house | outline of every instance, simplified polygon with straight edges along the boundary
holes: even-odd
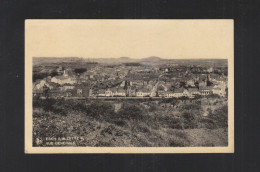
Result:
[[[70,84],[66,84],[68,83],[65,84],[62,86],[60,88],[61,91],[71,90],[75,88],[76,87]]]
[[[125,87],[126,81],[122,81],[122,84],[121,82],[120,87]]]
[[[120,88],[117,90],[117,95],[120,96],[126,96],[126,91],[124,89]]]
[[[150,91],[149,90],[145,88],[140,88],[142,89],[138,89],[136,92],[136,96],[139,97],[145,97],[150,96]]]
[[[194,82],[195,83],[193,80],[189,80],[185,83],[189,86],[194,87],[195,86]]]
[[[165,91],[169,91],[171,89],[172,85],[171,83],[165,83],[164,85]]]
[[[169,88],[166,87],[165,84],[160,84],[159,86],[158,84],[158,88],[157,86],[158,90],[162,90],[167,91]]]
[[[212,88],[213,89],[211,86],[207,86],[205,87],[199,87],[200,94],[205,96],[208,95],[213,94]]]
[[[177,97],[178,98],[184,96],[183,91],[185,90],[182,88],[177,88],[179,89],[175,89],[173,95],[173,97]]]
[[[196,95],[200,95],[199,89],[195,87],[194,88],[190,88],[186,89],[191,93],[189,94]]]
[[[143,86],[143,81],[130,81],[130,85],[132,86],[133,85],[139,86]]]
[[[111,89],[107,89],[105,92],[105,96],[108,97],[112,97],[113,95],[113,91]]]
[[[207,81],[205,80],[203,81],[199,81],[199,87],[206,87],[207,85]]]
[[[74,84],[78,81],[74,78],[73,78],[66,76],[62,75],[64,76],[56,76],[51,79],[51,82],[56,83],[61,85],[68,84]]]
[[[187,89],[183,89],[183,96],[187,97],[192,98],[195,96],[191,94]]]
[[[164,97],[165,96],[164,91],[164,90],[158,90],[157,92],[159,97]]]
[[[164,93],[165,97],[169,98],[174,97],[174,92],[172,91],[167,91],[165,92]]]
[[[66,97],[66,92],[65,91],[61,91],[58,89],[53,89],[48,91],[48,96],[51,97],[55,98]]]
[[[212,71],[213,73],[213,67],[209,67],[211,68],[207,69],[207,72],[211,73]]]
[[[220,88],[216,86],[214,86],[212,90],[212,93],[215,94],[216,94],[223,97],[224,95],[225,97],[225,93],[226,93],[224,88],[222,88],[224,87]]]
[[[75,92],[77,97],[89,97],[90,95],[90,89],[91,89],[89,85],[79,84],[81,85],[76,85],[74,91],[75,89],[74,93]]]
[[[78,97],[82,97],[82,92],[83,92],[81,88],[77,88],[77,95]]]
[[[43,80],[38,81],[34,84],[36,89],[40,90],[41,89],[45,86],[46,86],[50,89],[54,88],[53,87],[53,86],[46,82],[47,81],[43,79]]]
[[[132,86],[129,86],[127,89],[127,95],[130,97],[135,97],[136,95],[136,88]]]
[[[99,89],[97,92],[97,96],[101,97],[105,97],[106,96],[105,91],[105,89]]]
[[[36,97],[34,96],[39,96],[39,97],[43,96],[43,90],[33,89],[33,96]]]

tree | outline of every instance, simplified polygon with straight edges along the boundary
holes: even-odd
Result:
[[[59,73],[55,70],[53,70],[50,75],[51,75],[51,77],[57,76],[58,74]]]

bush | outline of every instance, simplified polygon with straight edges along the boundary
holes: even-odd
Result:
[[[114,134],[112,132],[115,128],[111,125],[110,125],[101,131],[101,135],[105,136],[105,134],[113,135],[111,134]]]
[[[108,103],[107,103],[96,102],[92,103],[86,107],[86,115],[89,116],[93,117],[97,119],[111,120],[115,115],[114,108],[112,104]]]
[[[120,118],[125,119],[140,120],[144,119],[143,118],[144,111],[138,105],[124,104],[122,108],[119,110],[118,115]]]
[[[37,99],[33,101],[33,106],[34,108],[39,107],[44,108],[42,109],[46,112],[52,112],[56,114],[59,114],[66,115],[66,111],[64,110],[64,106],[60,104],[59,100],[60,101],[62,100],[51,99],[47,99],[43,100],[41,99]]]
[[[216,127],[221,128],[226,128],[228,125],[228,107],[229,106],[225,105],[220,108],[214,111],[214,113],[209,114],[209,119],[211,119],[216,125]]]
[[[79,111],[83,112],[87,110],[87,109],[86,105],[80,102],[76,103],[73,107],[73,110]]]
[[[198,127],[199,121],[198,122],[199,116],[194,114],[190,112],[184,112],[182,118],[183,116],[184,124],[184,128],[187,129],[193,129]]]
[[[169,127],[173,129],[183,129],[183,120],[180,118],[173,118],[170,122]]]
[[[127,126],[127,123],[125,121],[121,120],[116,120],[112,122],[118,126],[123,127],[123,126]]]
[[[204,128],[211,129],[215,129],[216,128],[216,124],[215,123],[212,119],[208,118],[202,118],[200,121],[201,127]]]

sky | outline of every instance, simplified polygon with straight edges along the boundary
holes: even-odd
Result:
[[[34,57],[72,57],[95,58],[113,58],[120,57],[143,58],[153,56],[169,59],[214,58],[231,58],[234,54],[234,45],[233,20],[25,20],[25,51],[27,56]]]

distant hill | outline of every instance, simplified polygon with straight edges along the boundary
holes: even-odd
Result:
[[[121,57],[118,59],[125,60],[131,60],[131,58],[129,57]]]
[[[46,63],[55,63],[70,62],[77,62],[82,61],[82,58],[76,57],[33,57],[33,65],[38,65]]]
[[[141,61],[146,61],[153,62],[157,62],[163,60],[162,58],[154,56],[150,56],[152,57],[149,57],[141,59]]]
[[[33,60],[33,64],[36,65],[44,64],[49,63],[61,63],[86,62],[96,62],[102,64],[113,64],[132,63],[138,63],[146,65],[156,64],[173,63],[177,63],[181,65],[184,64],[197,64],[195,65],[204,64],[220,64],[226,66],[227,64],[227,60],[225,59],[165,59],[158,57],[154,56],[150,56],[152,57],[149,57],[138,59],[128,57],[110,58],[90,58],[70,57],[34,57]]]

